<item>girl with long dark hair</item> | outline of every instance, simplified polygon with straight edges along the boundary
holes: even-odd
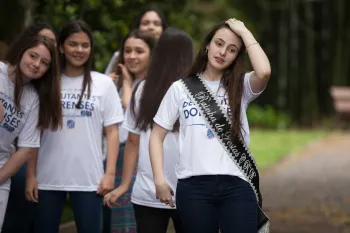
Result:
[[[110,206],[118,203],[118,199],[128,190],[131,185],[137,162],[138,160],[136,181],[133,186],[131,201],[133,204],[138,233],[166,233],[170,217],[173,221],[177,233],[183,232],[181,223],[177,212],[174,206],[167,206],[156,199],[156,195],[151,166],[149,158],[149,139],[154,117],[157,111],[159,105],[167,90],[173,82],[184,76],[192,64],[193,54],[193,44],[190,36],[184,31],[170,27],[163,32],[153,52],[149,70],[145,80],[141,82],[135,91],[131,103],[127,109],[123,126],[129,133],[124,158],[123,175],[121,184],[113,191],[105,196],[104,200],[106,205]],[[178,128],[175,131],[168,134],[164,142],[165,154],[166,179],[170,182],[170,186],[175,190],[177,181],[175,173],[175,166],[179,157],[178,144]]]
[[[169,205],[173,204],[171,189],[164,175],[167,171],[163,167],[163,141],[168,131],[172,130],[175,122],[179,119],[180,125],[180,157],[177,167],[178,186],[176,192],[176,202],[179,213],[186,232],[216,233],[219,229],[223,232],[242,232],[247,233],[268,232],[268,219],[261,211],[261,196],[259,190],[258,173],[255,162],[248,149],[250,144],[249,129],[246,112],[249,103],[261,94],[268,82],[271,70],[268,58],[252,34],[240,20],[231,19],[223,23],[215,26],[206,37],[187,77],[174,83],[167,92],[156,114],[150,140],[150,155],[157,195],[162,202]],[[245,50],[248,54],[254,71],[246,73],[243,65]]]
[[[19,170],[11,179],[11,188],[3,226],[2,229],[2,233],[23,232],[23,233],[30,232],[32,228],[34,216],[33,211],[33,203],[26,201],[26,163]],[[41,36],[47,38],[53,42],[55,46],[57,42],[55,33],[51,25],[44,21],[37,21],[31,25],[23,31],[19,38],[28,38],[34,36]],[[22,224],[18,224],[19,221]],[[60,108],[60,104],[58,107]]]
[[[114,187],[115,166],[119,144],[118,139],[118,125],[123,119],[123,112],[115,85],[109,77],[97,72],[92,71],[93,42],[92,31],[84,21],[78,20],[71,20],[60,31],[58,42],[58,46],[61,57],[61,97],[63,116],[63,128],[55,132],[45,130],[42,135],[41,145],[36,162],[33,158],[28,165],[31,176],[26,179],[32,180],[32,193],[36,194],[35,182],[37,182],[38,195],[31,195],[31,200],[37,203],[34,230],[37,233],[58,232],[63,208],[68,193],[74,215],[78,233],[100,233],[102,212],[101,207],[102,197]],[[107,140],[107,161],[105,173],[103,167],[102,142],[101,135],[104,129]]]
[[[37,36],[24,36],[17,40],[12,46],[8,52],[4,63],[0,61],[0,97],[4,110],[4,119],[0,126],[0,216],[0,228],[2,227],[10,189],[10,177],[16,173],[30,157],[35,156],[40,145],[40,130],[57,130],[62,125],[62,119],[59,96],[60,98],[59,74],[58,59],[56,49],[54,43],[45,37]],[[18,151],[15,150],[14,142],[17,137],[17,145]]]
[[[164,30],[167,28],[167,21],[165,16],[162,11],[155,7],[146,7],[139,12],[133,21],[130,25],[130,30],[138,29],[142,31],[146,31],[150,33],[157,41]],[[118,57],[120,53],[119,49],[113,55],[109,62],[105,71],[105,74],[110,76],[111,78],[116,79],[118,78],[118,74],[115,71],[115,65]]]
[[[129,104],[132,95],[133,89],[136,85],[146,77],[152,52],[156,42],[153,36],[148,32],[137,30],[133,30],[125,37],[122,43],[121,54],[117,60],[117,65],[119,69],[119,73],[120,77],[116,83],[122,102],[123,109],[125,110]],[[103,232],[106,233],[114,232],[118,233],[127,232],[136,232],[136,224],[133,212],[133,208],[130,200],[131,190],[127,190],[129,191],[123,196],[121,205],[112,207],[112,209],[104,207],[104,224]],[[119,138],[120,146],[117,164],[117,172],[115,180],[116,187],[120,184],[122,176],[125,144],[128,134],[127,130],[120,128]]]

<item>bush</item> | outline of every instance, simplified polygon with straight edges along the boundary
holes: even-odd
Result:
[[[267,106],[263,107],[258,105],[250,105],[247,110],[247,114],[248,120],[250,126],[253,127],[268,129],[286,129],[290,127],[292,122],[290,117],[286,114],[282,112],[277,112],[276,109],[271,106]]]

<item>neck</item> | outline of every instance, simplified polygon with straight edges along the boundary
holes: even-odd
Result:
[[[8,76],[11,82],[14,84],[16,83],[16,66],[13,66],[9,64],[8,67]],[[22,83],[23,85],[29,83],[30,81],[30,79],[26,77],[22,76],[21,79],[22,79]]]
[[[84,69],[83,65],[82,67],[75,67],[67,63],[66,62],[66,66],[64,70],[64,74],[68,77],[73,77],[71,78],[78,77],[84,74]]]
[[[218,71],[220,70],[215,69],[208,64],[204,72],[203,73],[204,79],[208,81],[219,81],[221,79],[222,75],[222,71]]]
[[[141,72],[137,74],[134,74],[135,80],[141,80],[145,79],[147,73],[147,69],[146,71]]]

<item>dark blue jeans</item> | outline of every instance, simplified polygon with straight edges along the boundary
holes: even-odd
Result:
[[[8,203],[4,220],[2,231],[2,233],[12,233],[16,232],[25,233],[32,233],[33,231],[32,226],[33,228],[34,215],[33,213],[34,209],[34,204],[26,200],[25,196],[26,174],[26,164],[11,178],[11,186]]]
[[[217,233],[219,229],[223,233],[257,233],[257,201],[254,192],[249,184],[245,181],[238,177],[225,175],[209,175],[205,176],[196,176],[184,179],[179,179],[176,192],[176,204],[186,233]]]
[[[91,192],[84,192],[74,191],[70,192],[62,191],[53,191],[39,190],[39,202],[36,207],[36,214],[34,224],[34,229],[35,233],[58,233],[62,212],[68,192],[72,208],[78,233],[101,233],[101,225],[102,207],[101,209],[102,196],[98,195],[95,191]]]

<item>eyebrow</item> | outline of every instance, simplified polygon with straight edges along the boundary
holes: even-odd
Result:
[[[237,48],[238,50],[238,46],[234,44],[229,44]],[[215,38],[222,41],[226,43],[223,39],[219,38]]]
[[[38,53],[32,50],[29,50],[29,52],[33,53],[37,56],[40,56]],[[41,59],[44,60],[50,63],[51,61],[51,59],[43,58]]]
[[[144,48],[140,46],[125,46],[126,49],[142,49],[143,51]]]
[[[81,44],[90,44],[90,42],[79,42],[72,40],[67,41],[70,43]]]

